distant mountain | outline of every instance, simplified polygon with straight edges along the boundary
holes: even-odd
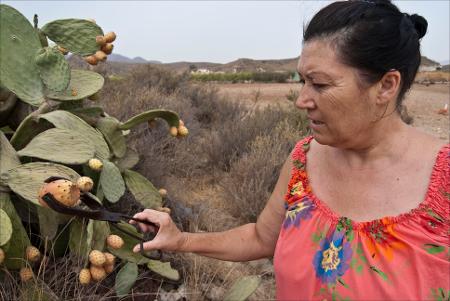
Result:
[[[421,65],[424,66],[433,66],[440,65],[440,63],[432,60],[425,56],[422,56],[421,59]]]
[[[446,61],[441,61],[440,63],[442,66],[447,65],[449,65],[450,64],[450,60],[444,60]]]
[[[450,70],[450,65],[449,64],[442,66],[442,69],[440,70],[445,71],[449,72]]]
[[[132,59],[123,55],[115,53],[112,53],[112,54],[108,56],[108,61],[114,62],[129,63],[144,63],[161,64],[161,62],[159,61],[148,61],[141,57],[136,57]]]

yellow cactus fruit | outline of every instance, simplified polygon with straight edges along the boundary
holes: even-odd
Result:
[[[20,278],[22,282],[25,282],[33,278],[33,270],[32,272],[31,268],[25,267],[21,269],[19,275],[20,273]]]
[[[78,187],[73,183],[68,180],[60,179],[49,183],[45,183],[41,188],[39,192],[39,203],[45,207],[49,207],[46,203],[42,198],[46,193],[51,193],[55,199],[57,201],[66,206],[72,207],[78,204],[80,196],[80,191]]]
[[[178,134],[178,129],[175,127],[171,127],[170,130],[170,135],[174,137],[176,137]]]
[[[101,170],[103,166],[102,162],[98,159],[94,158],[88,161],[88,164],[91,169],[95,171],[101,171]]]
[[[85,19],[88,21],[92,22],[92,23],[96,24],[96,21],[93,19]]]
[[[67,55],[69,51],[66,49],[58,45],[57,48],[63,55]]]
[[[106,44],[105,37],[100,35],[98,36],[96,36],[96,41],[97,45],[102,46],[104,46]]]
[[[88,191],[92,190],[92,189],[94,185],[93,181],[91,178],[84,176],[79,178],[78,177],[77,184],[78,188],[82,191],[84,192],[88,192]]]
[[[71,91],[71,95],[73,96],[77,96],[78,94],[77,90],[73,89]]]
[[[104,35],[104,36],[106,43],[112,43],[116,38],[116,34],[113,32],[108,32],[108,33]]]
[[[101,47],[101,51],[102,51],[106,54],[108,55],[112,53],[114,46],[112,43],[107,43]]]
[[[107,59],[107,55],[102,51],[100,50],[96,52],[94,56],[95,56],[98,61],[105,61]]]
[[[155,210],[162,212],[168,213],[169,214],[171,213],[171,209],[168,207],[157,207]]]
[[[106,240],[108,246],[112,248],[113,249],[119,249],[124,245],[124,241],[123,240],[120,236],[116,235],[109,235]]]
[[[103,280],[106,276],[106,272],[104,268],[102,266],[90,265],[89,271],[90,271],[91,276],[94,281],[98,281]]]
[[[106,260],[105,256],[102,251],[96,250],[92,250],[89,255],[89,260],[91,264],[95,265],[100,266],[104,264]]]
[[[184,137],[188,135],[189,133],[188,129],[184,126],[180,126],[178,129],[178,135],[182,137]]]
[[[26,259],[32,262],[35,262],[39,260],[40,256],[41,255],[39,250],[36,247],[32,246],[28,246],[26,249]]]
[[[80,284],[85,285],[89,284],[91,281],[91,274],[89,269],[85,268],[83,269],[81,269],[79,275],[79,280]]]
[[[98,64],[98,60],[97,59],[94,55],[89,55],[91,56],[84,57],[84,60],[91,65],[96,65]]]
[[[2,264],[5,258],[5,251],[4,253],[3,249],[0,248],[0,265]]]
[[[115,267],[114,264],[106,264],[105,266],[104,264],[104,269],[107,274],[109,274],[113,272]]]
[[[105,252],[103,253],[105,257],[105,265],[113,265],[115,261],[115,256],[112,254],[108,252]]]
[[[185,125],[183,121],[180,119],[179,120],[179,127],[184,126]]]
[[[163,197],[167,197],[167,190],[163,188],[159,189],[158,191],[161,196],[161,197],[165,198]]]

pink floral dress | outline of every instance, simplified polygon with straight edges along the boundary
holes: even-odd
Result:
[[[294,166],[285,199],[286,213],[275,251],[274,262],[278,300],[446,300],[450,300],[450,167],[450,144],[443,147],[438,154],[434,167],[425,200],[415,209],[395,217],[387,217],[367,222],[356,222],[336,214],[311,191],[306,170],[306,156],[312,137],[308,137],[298,142],[293,153]]]

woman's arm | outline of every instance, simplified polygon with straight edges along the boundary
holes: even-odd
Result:
[[[228,261],[248,261],[272,256],[274,252],[278,236],[285,213],[284,205],[284,195],[286,191],[290,177],[292,165],[291,155],[290,154],[283,166],[275,187],[264,209],[258,218],[257,222],[248,224],[225,231],[221,232],[203,233],[195,233],[181,232],[175,225],[168,214],[148,209],[135,215],[135,217],[148,220],[154,222],[159,225],[160,229],[156,237],[151,241],[144,243],[144,250],[151,250],[159,249],[164,251],[187,252],[192,252],[205,256]],[[140,224],[142,230],[149,231],[150,227]],[[139,245],[133,250],[138,251]]]

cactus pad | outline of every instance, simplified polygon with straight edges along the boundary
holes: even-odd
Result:
[[[132,169],[139,161],[139,157],[138,153],[134,150],[130,148],[127,148],[125,155],[121,158],[116,159],[115,162],[121,171],[123,171],[127,169]]]
[[[88,255],[92,248],[93,226],[93,220],[89,220],[88,224],[84,224],[84,219],[75,218],[71,223],[70,228],[69,249],[74,253],[78,255],[84,259],[88,259]]]
[[[66,130],[64,129],[52,128],[39,134],[24,148],[17,153],[21,156],[25,156],[43,159],[44,160],[73,165],[86,163],[90,159],[94,157],[95,151],[95,146],[85,137],[79,132]]]
[[[19,150],[26,146],[36,135],[48,129],[52,128],[52,124],[45,120],[36,120],[32,115],[28,115],[20,124],[16,130],[10,141],[12,145],[15,149]]]
[[[100,184],[102,188],[104,195],[108,201],[113,203],[117,202],[120,198],[125,192],[125,185],[122,177],[120,171],[114,163],[107,161],[103,161],[103,167],[100,176]]]
[[[87,123],[92,126],[95,126],[99,119],[103,114],[104,113],[102,108],[100,107],[83,107],[79,108],[69,109],[69,112],[79,117],[85,121]]]
[[[8,173],[6,172],[11,169],[20,165],[21,163],[18,156],[16,152],[9,142],[8,140],[2,132],[0,132],[0,175]],[[3,182],[0,176],[0,187],[1,185],[5,185],[7,184]]]
[[[115,287],[116,295],[120,298],[126,296],[129,292],[133,286],[137,279],[138,275],[138,268],[137,264],[132,262],[128,262],[121,268],[117,275],[115,279]]]
[[[0,4],[0,80],[1,85],[5,87],[14,93],[22,100],[34,106],[38,106],[44,101],[43,84],[40,79],[38,69],[35,63],[35,56],[41,45],[37,34],[32,26],[22,14],[13,8],[4,4]]]
[[[0,209],[0,246],[2,246],[9,242],[10,239],[12,234],[12,224],[10,219],[8,215],[4,210]]]
[[[103,34],[102,29],[96,24],[90,21],[82,19],[62,19],[53,21],[44,25],[41,29],[47,36],[51,40],[57,44],[73,53],[85,56],[94,54],[100,47],[96,41],[96,37]]]
[[[37,66],[38,66],[40,77],[47,88],[48,89],[55,92],[59,92],[64,90],[68,87],[70,79],[71,74],[69,65],[67,61],[60,51],[53,47],[45,47],[38,51],[35,60]]]
[[[258,287],[261,282],[261,277],[257,276],[245,276],[238,279],[229,290],[223,300],[230,301],[243,301],[247,299]]]
[[[63,165],[53,163],[41,162],[34,162],[30,163],[24,164],[10,170],[6,176],[6,182],[12,191],[35,204],[40,205],[38,201],[38,193],[44,182],[44,180],[51,176],[58,176],[67,178],[74,182],[80,177],[75,171]]]
[[[119,129],[123,130],[127,130],[139,124],[156,118],[160,118],[164,119],[168,123],[171,128],[172,126],[179,127],[179,118],[178,114],[172,111],[168,110],[156,109],[158,110],[150,110],[137,115],[120,125]]]
[[[83,70],[71,70],[71,76],[69,84],[67,88],[63,91],[58,92],[48,91],[46,95],[48,98],[60,101],[67,101],[80,100],[92,95],[99,91],[103,86],[104,82],[104,78],[99,74],[91,71]]]
[[[115,118],[110,116],[108,116],[99,119],[96,125],[97,128],[101,131],[109,145],[113,153],[116,157],[120,158],[124,156],[126,152],[126,143],[125,138],[122,133],[122,130],[119,129],[120,122]]]
[[[41,235],[50,239],[54,239],[58,231],[59,224],[63,224],[67,222],[71,218],[70,216],[61,214],[48,208],[42,207],[37,207],[37,211],[39,222],[40,235]]]
[[[149,260],[148,264],[147,262],[147,267],[152,271],[162,276],[171,280],[178,281],[180,278],[179,272],[171,267],[171,266],[170,262],[162,262],[158,260]]]
[[[95,220],[94,219],[93,224],[93,225],[92,248],[90,249],[97,250],[103,250],[105,246],[105,242],[107,237],[110,233],[110,228],[108,222]]]
[[[143,176],[137,172],[130,170],[126,170],[122,173],[127,187],[131,193],[132,193],[136,200],[140,202],[144,207],[149,208],[154,208],[162,206],[162,199],[160,194],[150,181]]]

